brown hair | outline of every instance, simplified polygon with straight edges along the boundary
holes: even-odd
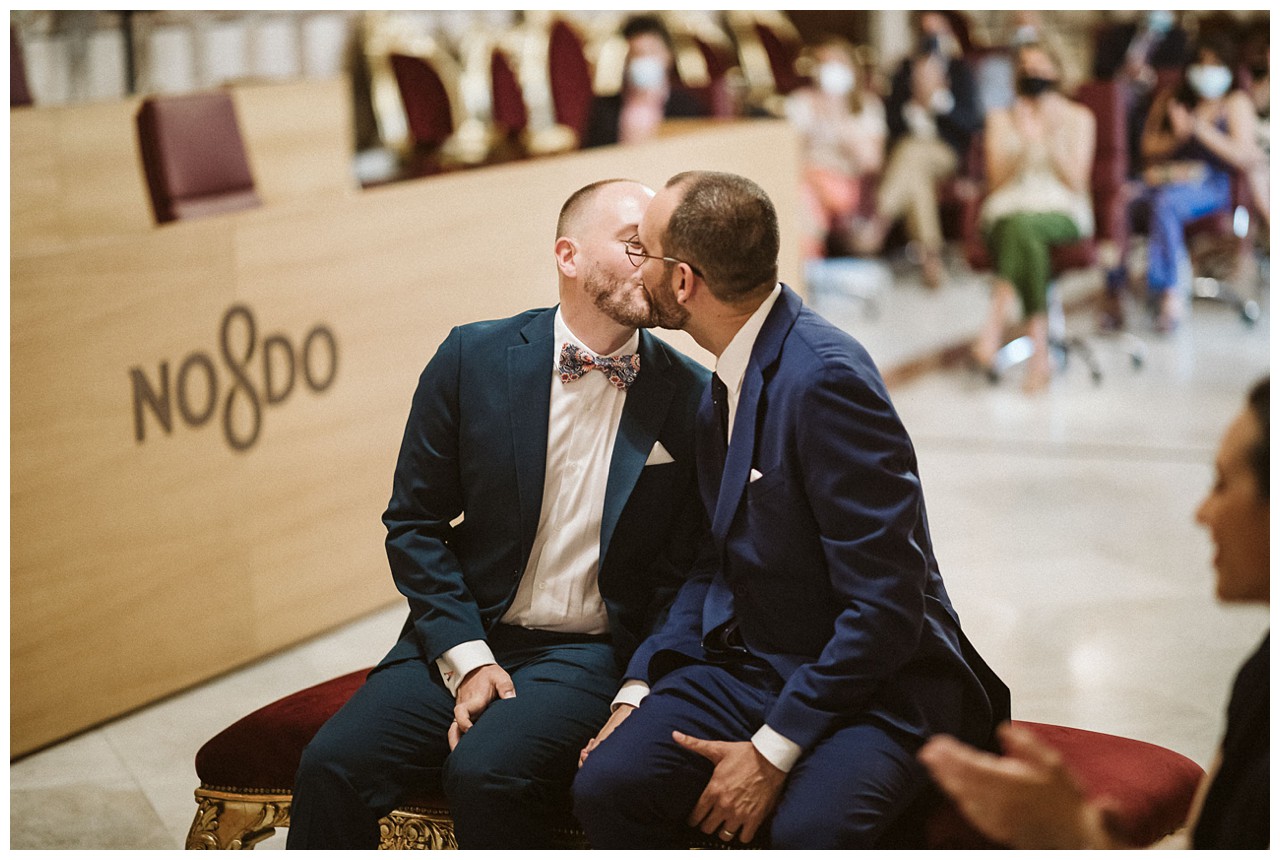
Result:
[[[667,187],[684,186],[684,195],[670,217],[663,238],[663,252],[699,268],[712,294],[722,302],[737,304],[773,287],[777,282],[777,259],[780,243],[778,220],[772,203],[763,189],[747,178],[729,173],[701,171],[679,173],[667,182]]]

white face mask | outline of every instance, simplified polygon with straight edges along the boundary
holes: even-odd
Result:
[[[662,89],[666,82],[666,67],[659,57],[648,56],[634,58],[627,66],[627,80],[630,86],[636,89],[651,91]]]
[[[1147,26],[1149,30],[1161,34],[1169,32],[1172,28],[1174,23],[1174,17],[1172,12],[1167,10],[1153,10],[1147,14]]]
[[[1228,90],[1231,84],[1232,73],[1226,66],[1197,64],[1189,67],[1186,72],[1188,81],[1194,90],[1203,98],[1212,100],[1222,97]]]
[[[1034,25],[1022,25],[1017,28],[1012,38],[1012,43],[1014,47],[1028,44],[1034,44],[1040,41],[1039,31]]]
[[[841,63],[827,62],[820,65],[818,71],[818,83],[821,90],[828,95],[837,96],[847,96],[852,90],[855,83],[855,76],[853,70]]]

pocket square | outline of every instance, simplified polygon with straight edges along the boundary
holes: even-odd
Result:
[[[657,465],[674,462],[674,459],[661,443],[659,440],[654,445],[645,463],[645,466]]]
[[[752,468],[749,475],[749,483],[752,483],[760,479],[764,475],[756,469]]]

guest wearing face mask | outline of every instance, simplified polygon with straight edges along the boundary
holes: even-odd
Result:
[[[847,40],[835,36],[822,38],[811,51],[815,62],[814,85],[793,91],[786,100],[786,116],[803,136],[805,165],[802,191],[805,219],[805,259],[823,257],[828,234],[846,227],[861,205],[861,178],[882,169],[887,130],[883,103],[869,87],[859,87],[854,48]]]
[[[1183,228],[1187,222],[1231,207],[1231,172],[1252,170],[1262,157],[1256,142],[1256,114],[1248,95],[1234,88],[1235,45],[1227,39],[1207,36],[1196,49],[1192,60],[1185,68],[1183,83],[1158,95],[1142,132],[1142,150],[1146,166],[1142,175],[1147,188],[1144,197],[1151,211],[1147,277],[1149,293],[1157,312],[1155,324],[1158,331],[1169,332],[1175,329],[1183,315],[1183,297],[1179,289],[1180,273],[1189,273],[1189,262]]]
[[[664,119],[708,116],[704,106],[676,81],[673,74],[674,53],[670,34],[660,19],[652,15],[631,17],[623,27],[622,34],[628,44],[622,90],[618,95],[594,98],[582,148],[621,143],[633,143],[655,138]]]
[[[988,113],[984,142],[987,178],[991,189],[981,208],[981,226],[994,263],[995,277],[988,317],[972,352],[979,366],[990,368],[996,354],[1006,318],[1015,298],[1019,297],[1034,347],[1023,386],[1033,392],[1048,384],[1052,371],[1048,348],[1047,287],[1050,277],[1050,250],[1053,245],[1075,241],[1093,233],[1094,222],[1088,187],[1095,146],[1095,120],[1089,110],[1068,100],[1060,91],[1061,69],[1055,55],[1042,45],[1032,43],[1021,46],[1015,54],[1017,95],[1011,108]]]
[[[973,76],[964,59],[960,12],[927,12],[919,14],[920,43],[914,55],[904,60],[894,76],[886,110],[886,119],[891,138],[890,157],[877,193],[876,217],[859,236],[859,251],[878,254],[891,223],[905,216],[908,237],[919,247],[923,279],[930,288],[940,286],[944,274],[941,256],[943,237],[938,207],[937,182],[954,176],[966,157],[972,135],[982,127],[982,113]]]

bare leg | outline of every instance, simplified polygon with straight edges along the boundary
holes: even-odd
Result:
[[[974,360],[983,370],[990,370],[1000,346],[1009,310],[1017,296],[1013,286],[1003,279],[996,279],[993,286],[988,315],[978,336],[972,347],[971,352]]]
[[[1048,349],[1048,322],[1046,314],[1040,313],[1028,319],[1028,334],[1032,340],[1033,348],[1032,354],[1028,361],[1023,387],[1026,393],[1035,393],[1047,387],[1052,377],[1052,364]]]

